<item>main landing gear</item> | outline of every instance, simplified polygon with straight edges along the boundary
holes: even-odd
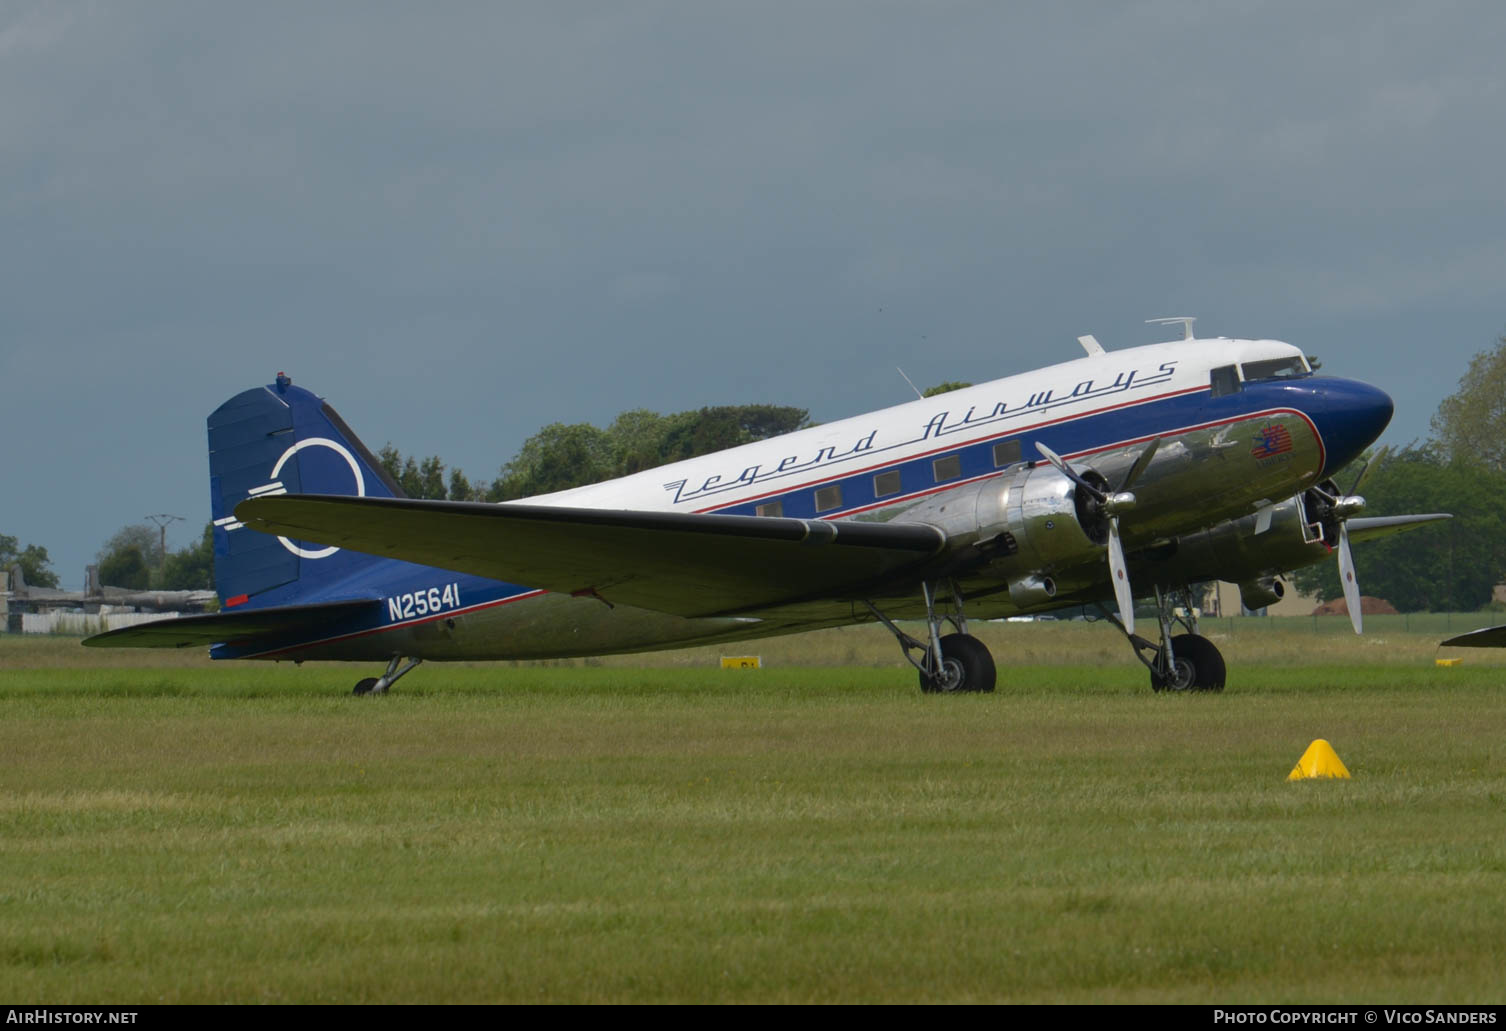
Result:
[[[870,602],[864,601],[869,611],[893,633],[901,646],[906,659],[919,671],[920,689],[926,693],[993,692],[996,684],[996,669],[994,661],[986,646],[968,633],[961,594],[954,581],[948,580],[944,582],[949,592],[951,611],[944,615],[938,613],[936,602],[936,585],[922,582],[921,587],[927,610],[928,641],[921,641],[904,632]],[[941,636],[943,622],[950,622],[956,632]]]
[[[420,664],[422,660],[415,658],[400,668],[402,657],[394,655],[390,660],[385,672],[381,677],[363,679],[354,686],[353,695],[384,694],[393,683]]]
[[[1154,691],[1223,691],[1226,679],[1226,666],[1221,654],[1213,643],[1197,633],[1197,620],[1189,587],[1164,594],[1157,586],[1155,594],[1160,640],[1159,646],[1136,634],[1125,633],[1137,657],[1149,669],[1151,686]],[[1116,616],[1100,607],[1107,619],[1123,632],[1123,627]],[[1173,636],[1173,627],[1180,625],[1188,632]]]

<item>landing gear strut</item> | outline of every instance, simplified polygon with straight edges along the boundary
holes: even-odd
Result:
[[[1149,669],[1151,686],[1154,691],[1223,691],[1226,678],[1226,666],[1222,655],[1213,643],[1197,633],[1197,622],[1190,586],[1162,594],[1158,586],[1155,593],[1160,640],[1159,645],[1130,632],[1125,634],[1138,658]],[[1124,628],[1115,615],[1100,607],[1107,619],[1124,633]],[[1173,628],[1179,624],[1188,632],[1173,636]],[[1179,609],[1176,603],[1180,597],[1182,604]]]
[[[392,684],[421,663],[422,659],[414,659],[399,669],[403,657],[394,655],[390,660],[385,673],[379,678],[364,678],[355,685],[353,693],[358,696],[385,693]]]
[[[922,582],[921,587],[927,610],[928,641],[920,641],[903,631],[870,602],[864,601],[869,611],[892,632],[900,644],[905,657],[919,672],[920,689],[925,693],[993,692],[996,684],[996,667],[987,647],[968,633],[961,594],[953,580],[945,582],[950,594],[951,611],[943,615],[937,611],[935,585]],[[951,622],[956,632],[944,636],[940,633],[943,622]]]

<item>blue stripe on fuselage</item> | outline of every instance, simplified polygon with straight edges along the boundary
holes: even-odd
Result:
[[[869,512],[992,475],[1019,461],[1039,461],[1043,457],[1034,445],[1038,441],[1065,456],[1078,456],[1174,434],[1211,421],[1232,420],[1278,407],[1305,412],[1323,403],[1314,377],[1299,380],[1251,383],[1238,393],[1211,400],[1206,388],[1178,392],[1142,402],[983,435],[963,443],[935,449],[902,460],[871,465],[842,476],[812,480],[779,491],[701,511],[753,515],[761,507],[778,501],[783,517],[832,519],[857,512]],[[840,487],[840,504],[831,510],[816,511],[816,488]],[[897,493],[875,494],[877,476],[898,471],[901,479]],[[1008,440],[1019,440],[1018,457],[995,463],[994,446]],[[957,475],[938,481],[935,462],[957,456]],[[1330,466],[1336,459],[1332,454],[1325,455]]]

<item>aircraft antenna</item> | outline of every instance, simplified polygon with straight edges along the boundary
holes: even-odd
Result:
[[[919,399],[924,399],[924,395],[915,385],[900,367],[896,365],[896,369],[905,381],[916,394]]]
[[[1155,318],[1146,320],[1147,324],[1169,325],[1179,323],[1183,324],[1184,330],[1183,340],[1194,340],[1193,325],[1197,317],[1178,316],[1180,317],[1167,317]]]

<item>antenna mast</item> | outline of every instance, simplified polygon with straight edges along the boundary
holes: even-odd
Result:
[[[156,514],[143,517],[159,527],[159,564],[165,561],[166,556],[165,543],[165,535],[166,527],[173,521],[183,521],[183,517],[169,514]]]
[[[1146,320],[1146,324],[1170,325],[1180,323],[1184,326],[1183,340],[1194,340],[1193,327],[1197,317],[1178,316],[1180,317],[1165,317]]]

